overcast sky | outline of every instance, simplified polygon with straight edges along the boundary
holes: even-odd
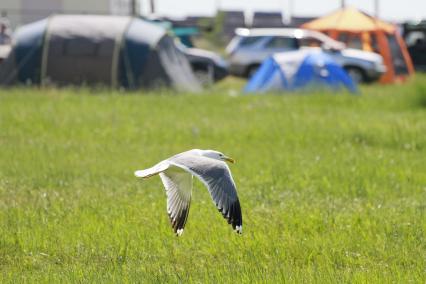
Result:
[[[340,0],[155,0],[157,10],[158,14],[171,16],[182,17],[188,15],[213,15],[218,7],[225,10],[236,9],[248,12],[262,10],[262,11],[281,10],[288,17],[288,11],[292,10],[294,15],[303,16],[317,16],[326,14],[340,7]],[[426,0],[381,0],[379,12],[380,17],[388,20],[401,21],[401,20],[426,18]],[[374,13],[374,0],[346,0],[346,5],[354,6],[369,13]],[[140,0],[143,12],[148,8],[148,0]]]

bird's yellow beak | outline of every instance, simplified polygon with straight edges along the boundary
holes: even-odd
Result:
[[[235,163],[235,160],[232,158],[228,157],[224,157],[224,160],[230,162],[231,163]]]

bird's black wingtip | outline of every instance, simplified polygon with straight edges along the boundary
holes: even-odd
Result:
[[[170,212],[168,212],[169,218],[170,221],[174,232],[176,236],[180,237],[183,233],[186,222],[188,217],[189,209],[189,204],[188,207],[183,209],[180,212],[176,217],[172,217],[172,213]]]
[[[219,212],[221,212],[223,216],[232,227],[235,232],[239,234],[242,234],[242,217],[240,204],[238,199],[233,203],[232,203],[230,207],[226,210],[222,210],[224,209],[218,207]]]

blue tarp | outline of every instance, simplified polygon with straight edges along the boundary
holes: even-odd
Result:
[[[354,93],[357,91],[357,87],[351,78],[341,66],[333,60],[333,58],[321,51],[310,51],[304,50],[302,51],[289,52],[274,55],[266,59],[255,74],[250,79],[245,88],[245,92],[289,91],[312,89],[318,90],[318,88],[337,90],[344,88]]]

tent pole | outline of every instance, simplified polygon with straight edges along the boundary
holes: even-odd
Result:
[[[379,0],[374,0],[374,9],[375,17],[378,18],[379,18]]]
[[[131,7],[130,8],[131,16],[136,16],[140,13],[137,12],[137,7],[138,5],[137,0],[131,0],[131,4],[130,2]]]
[[[155,1],[154,0],[150,0],[150,2],[151,14],[155,14]]]
[[[47,75],[47,71],[48,57],[49,51],[50,31],[51,27],[50,27],[52,19],[53,19],[54,15],[48,16],[46,29],[43,36],[42,47],[41,63],[40,72],[40,84],[43,88],[47,83],[47,79],[48,81]]]
[[[288,5],[288,22],[290,22],[291,23],[293,15],[295,14],[293,12],[294,4],[293,0],[289,0]]]

